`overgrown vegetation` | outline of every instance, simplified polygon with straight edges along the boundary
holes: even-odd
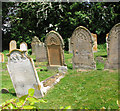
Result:
[[[73,70],[72,67],[72,54],[68,54],[68,52],[65,52],[65,61],[68,67],[68,71],[64,78],[53,88],[50,90],[48,92],[43,99],[48,101],[46,102],[48,103],[40,103],[35,105],[41,109],[59,109],[62,105],[63,107],[67,106],[71,106],[73,110],[74,109],[86,109],[84,108],[91,109],[100,109],[103,107],[107,108],[108,109],[118,109],[118,83],[118,71],[116,70],[103,70],[104,68],[104,63],[98,62],[96,64],[96,70],[82,72],[78,70]],[[15,91],[12,84],[6,65],[7,61],[7,57],[5,55],[5,63],[2,63],[2,87],[0,88],[6,88],[10,91],[8,92],[10,93],[2,94],[1,95],[0,101],[3,102],[10,99],[16,99]],[[57,73],[57,71],[50,71],[46,70],[40,71],[41,68],[46,69],[46,63],[39,63],[35,62],[35,64],[38,74],[40,81],[42,81],[51,76]],[[106,59],[107,54],[106,50],[105,45],[98,45],[98,52],[94,53],[95,61],[96,59],[96,57],[102,57],[105,61]],[[9,52],[7,51],[2,52],[5,54]],[[35,56],[31,56],[35,61]]]

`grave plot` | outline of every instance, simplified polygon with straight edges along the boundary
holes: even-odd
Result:
[[[62,38],[58,33],[54,31],[51,31],[46,35],[45,42],[47,53],[48,65],[48,69],[56,69],[57,67],[64,66],[64,52],[63,47],[64,49],[64,43]]]
[[[73,33],[71,38],[71,42],[73,49],[73,60],[72,58],[73,62],[73,69],[95,69],[96,67],[96,65],[94,61],[93,51],[92,49],[93,45],[92,36],[89,30],[82,26],[78,26],[80,27],[77,27]]]
[[[110,30],[107,41],[108,41],[108,46],[107,55],[107,59],[105,65],[105,69],[118,69],[118,67],[120,64],[120,59],[118,59],[118,57],[120,50],[120,44],[119,46],[120,40],[120,23],[117,24]]]
[[[8,70],[9,73],[14,87],[17,95],[19,97],[27,94],[28,93],[28,89],[33,88],[35,89],[35,93],[34,96],[38,98],[43,97],[43,92],[41,90],[42,86],[40,82],[36,71],[33,63],[32,59],[31,59],[26,55],[25,51],[20,51],[22,50],[14,49],[16,50],[12,50],[7,56],[8,56],[8,62],[7,66]]]

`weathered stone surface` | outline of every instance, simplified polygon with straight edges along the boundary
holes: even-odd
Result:
[[[34,67],[33,60],[27,56],[25,52],[20,50],[19,50],[15,49],[17,50],[12,50],[8,56],[8,62],[7,66],[12,82],[16,92],[17,96],[20,97],[24,95],[28,94],[28,89],[33,88],[35,89],[35,93],[34,96],[38,98],[42,97],[43,95],[43,93],[41,91],[41,84],[38,77],[37,73]]]
[[[8,89],[4,88],[2,90],[1,88],[1,93],[9,93]]]
[[[4,61],[4,54],[0,53],[0,63],[3,63]]]
[[[39,38],[35,36],[32,40],[31,44],[32,48],[32,55],[35,55],[35,45],[41,43],[39,39],[37,39]]]
[[[46,62],[47,60],[46,52],[46,48],[44,44],[45,43],[39,42],[41,43],[36,43],[35,45],[35,49],[36,61],[39,62]]]
[[[94,69],[96,68],[96,64],[95,64],[93,55],[92,48],[93,44],[91,32],[90,34],[89,30],[82,26],[80,26],[76,28],[72,35],[71,40],[72,43],[71,43],[73,46],[72,45],[73,49],[73,59],[72,57],[73,63],[73,69]]]
[[[71,42],[71,38],[68,38],[69,49],[69,53],[72,53],[72,47]]]
[[[47,53],[48,63],[48,67],[54,68],[55,67],[63,66],[64,64],[64,49],[63,51],[64,45],[63,40],[61,36],[56,32],[54,31],[50,31],[46,36],[45,42],[46,46]]]
[[[67,70],[67,66],[62,66],[58,68],[59,74],[65,74],[66,73],[68,69]]]
[[[108,51],[108,37],[109,33],[107,34],[106,35],[106,43],[107,53]]]
[[[118,69],[118,68],[120,64],[120,58],[119,60],[118,56],[120,53],[120,45],[118,45],[120,42],[120,23],[116,24],[110,31],[108,37],[108,50],[107,59],[105,65],[105,69]]]
[[[21,43],[20,44],[20,50],[25,51],[27,51],[27,43],[23,42]]]
[[[92,34],[92,39],[94,43],[93,44],[93,52],[97,52],[97,34],[90,33]]]
[[[15,40],[11,40],[9,44],[9,51],[11,51],[18,48],[16,46],[16,41]]]

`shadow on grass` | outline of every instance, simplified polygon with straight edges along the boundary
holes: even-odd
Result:
[[[16,93],[10,93],[11,95],[16,96],[17,96]]]
[[[107,55],[101,55],[101,57],[107,58]]]

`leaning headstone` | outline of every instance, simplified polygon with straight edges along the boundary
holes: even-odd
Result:
[[[35,89],[35,93],[34,96],[38,98],[42,97],[43,95],[42,91],[41,90],[41,84],[39,80],[38,76],[33,63],[33,60],[27,56],[25,52],[17,49],[18,50],[14,50],[7,55],[8,57],[8,62],[7,66],[12,82],[15,89],[16,94],[19,98],[20,97],[24,95],[28,94],[28,89],[32,88]]]
[[[93,52],[97,52],[97,34],[90,33],[92,34],[92,39],[94,43],[92,44],[94,44],[93,47]]]
[[[48,64],[48,68],[54,68],[59,67],[64,65],[64,52],[63,47],[64,49],[64,43],[62,38],[58,33],[54,31],[50,31],[46,36],[45,41],[47,53]]]
[[[25,51],[27,51],[27,43],[23,42],[21,43],[20,44],[20,50]]]
[[[106,43],[107,53],[108,51],[108,37],[109,33],[107,34],[106,35]]]
[[[9,44],[9,52],[15,49],[17,49],[16,45],[16,41],[15,40],[11,40]]]
[[[37,39],[39,38],[35,36],[32,40],[31,44],[32,50],[32,55],[35,55],[35,45],[41,43],[39,39]]]
[[[46,62],[47,61],[46,50],[44,43],[40,42],[41,43],[36,43],[35,45],[35,49],[36,61],[39,62]]]
[[[73,65],[73,69],[95,69],[96,67],[94,60],[94,58],[92,48],[93,45],[92,36],[89,30],[82,26],[80,26],[76,28],[73,33],[71,39],[73,47],[73,59],[72,57]]]
[[[72,53],[72,47],[71,42],[71,38],[68,38],[69,49],[69,53]]]
[[[0,63],[3,63],[4,61],[4,54],[0,53]]]
[[[118,56],[120,51],[120,44],[119,46],[120,40],[120,23],[116,24],[110,31],[108,37],[108,48],[107,59],[105,65],[105,69],[118,69],[120,64],[120,60]]]

